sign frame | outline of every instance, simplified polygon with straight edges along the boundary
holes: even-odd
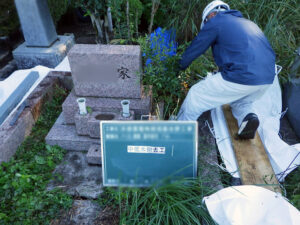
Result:
[[[118,120],[113,121],[109,120],[111,121],[100,121],[100,142],[103,142],[103,133],[105,132],[102,132],[103,128],[103,124],[110,124],[114,123],[121,124],[136,124],[147,123],[151,124],[155,123],[160,124],[191,124],[195,126],[195,146],[196,150],[194,152],[194,157],[193,155],[194,160],[193,165],[195,165],[193,169],[193,178],[195,178],[199,175],[197,174],[198,168],[198,122],[196,121],[116,121]],[[101,143],[101,152],[102,170],[102,174],[103,186],[110,187],[148,187],[152,185],[152,184],[147,185],[143,184],[125,184],[119,183],[116,185],[109,183],[106,182],[105,177],[105,172],[106,168],[105,167],[106,163],[103,161],[105,160],[103,146],[104,148],[104,143]]]

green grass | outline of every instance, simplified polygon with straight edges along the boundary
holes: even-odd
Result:
[[[203,185],[200,179],[182,179],[170,184],[166,184],[161,186],[153,186],[149,188],[123,188],[115,189],[106,187],[104,196],[99,200],[101,205],[113,206],[118,208],[120,215],[120,224],[128,224],[133,225],[137,224],[142,225],[165,225],[170,224],[174,225],[193,224],[203,224],[204,220],[208,224],[215,224],[211,218],[205,206],[202,202],[203,197],[212,193],[213,192]]]
[[[50,129],[61,111],[61,106],[62,102],[66,96],[66,91],[60,88],[56,87],[54,97],[52,101],[46,103],[39,119],[35,125],[30,136],[26,139],[18,149],[14,157],[9,162],[1,164],[0,169],[0,224],[49,224],[51,220],[62,210],[70,207],[72,203],[72,198],[59,190],[46,191],[47,184],[52,177],[52,172],[58,163],[63,159],[64,151],[58,147],[51,147],[46,145],[44,139]]]
[[[299,210],[300,210],[300,169],[298,168],[289,174],[285,180],[284,185],[283,183],[285,190],[286,188],[287,195],[288,196],[286,196],[295,207]]]

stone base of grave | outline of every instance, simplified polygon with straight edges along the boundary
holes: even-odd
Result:
[[[120,102],[124,99],[118,98],[108,98],[90,97],[86,97],[86,105],[90,107],[94,111],[109,112],[113,110],[121,110],[122,107]],[[76,100],[78,97],[73,90],[66,99],[62,106],[63,112],[64,117],[67,124],[75,124],[75,116],[79,109],[78,104]],[[147,96],[143,95],[141,99],[130,99],[130,109],[134,111],[135,115],[135,119],[139,120],[141,115],[148,115],[151,110],[151,93]]]
[[[64,117],[61,113],[59,117],[46,137],[46,142],[47,144],[52,146],[57,145],[61,147],[66,150],[79,151],[88,151],[91,145],[98,144],[100,144],[100,137],[99,139],[95,139],[91,138],[88,136],[80,136],[77,134],[75,125],[69,125],[65,123]]]
[[[25,42],[16,48],[13,52],[13,56],[16,62],[19,69],[26,69],[34,67],[38,65],[47,66],[45,67],[55,68],[64,58],[75,43],[74,40],[74,35],[66,35],[62,36],[58,36],[58,40],[52,44],[53,45],[47,48],[45,47],[27,47]]]
[[[91,145],[91,146],[88,151],[87,156],[86,154],[88,164],[97,165],[102,165],[101,154],[101,146],[99,145]]]

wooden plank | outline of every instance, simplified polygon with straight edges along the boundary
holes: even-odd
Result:
[[[262,142],[257,132],[254,139],[247,140],[243,140],[239,139],[237,135],[238,131],[238,124],[236,120],[233,116],[229,105],[223,106],[224,115],[227,121],[228,128],[231,136],[231,139],[236,158],[238,163],[242,184],[247,185],[255,185],[262,186],[266,188],[275,192],[281,192],[280,186],[278,182]]]

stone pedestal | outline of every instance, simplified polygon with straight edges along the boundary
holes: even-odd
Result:
[[[47,48],[43,47],[28,47],[25,42],[22,44],[13,51],[13,55],[19,69],[26,69],[34,67],[38,65],[46,66],[47,67],[54,68],[66,57],[68,52],[74,44],[74,35],[65,35],[63,36],[58,36],[58,40],[53,43],[53,45]]]
[[[43,47],[47,47],[51,46],[53,42],[55,42],[58,38],[52,18],[48,7],[47,0],[15,0],[16,7],[19,17],[24,37],[26,46]]]

